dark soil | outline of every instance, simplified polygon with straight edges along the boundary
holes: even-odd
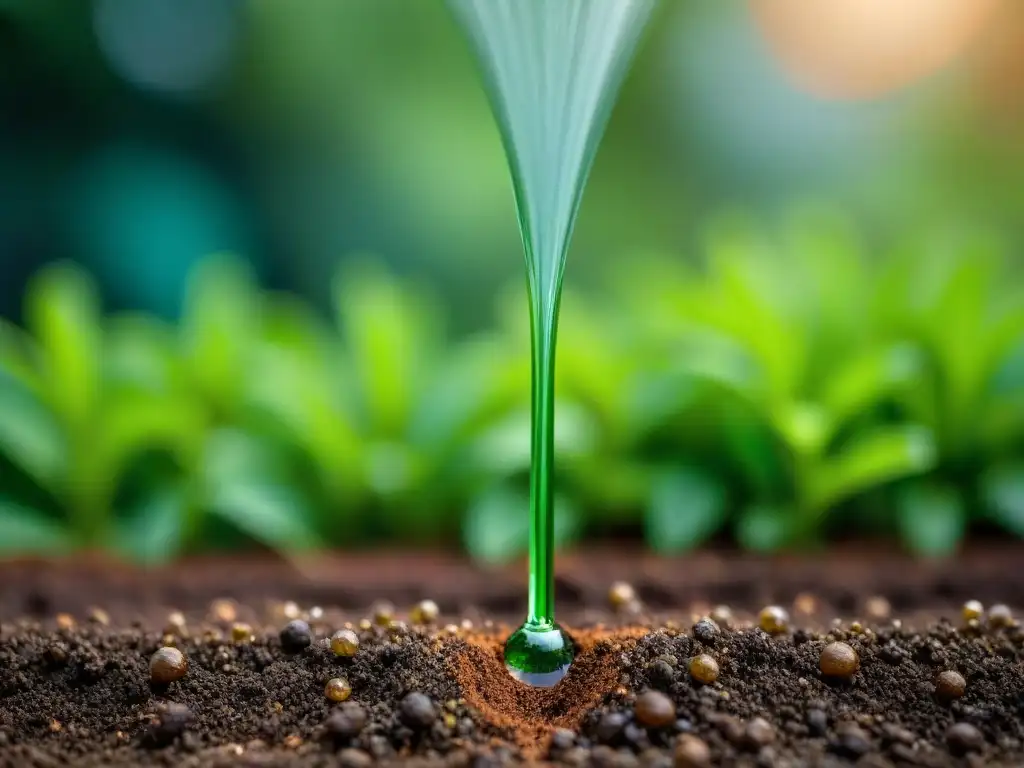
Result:
[[[617,559],[581,556],[562,564],[564,617],[578,645],[578,656],[567,678],[552,690],[529,689],[513,681],[503,668],[500,646],[509,628],[489,623],[486,614],[513,621],[520,609],[511,570],[483,574],[454,560],[351,558],[300,575],[268,562],[192,563],[180,570],[143,574],[88,563],[0,565],[0,766],[353,766],[393,762],[485,767],[515,760],[601,766],[1024,766],[1024,632],[1018,625],[965,627],[958,606],[968,597],[1023,606],[1018,549],[980,559],[913,568],[895,557],[876,555],[864,562],[852,551],[824,561],[790,561],[788,565],[711,555],[670,563],[618,554]],[[381,596],[395,601],[404,622],[413,599],[434,597],[446,614],[430,627],[370,626],[365,605]],[[823,646],[836,639],[848,643],[859,654],[859,671],[846,682],[823,678],[818,665]],[[190,663],[185,677],[166,686],[150,683],[149,658],[166,643],[180,648]],[[313,629],[313,645],[297,653],[285,653],[278,634],[297,610],[272,601],[295,598]],[[633,710],[638,693],[663,691],[676,711],[667,727],[647,728]],[[616,614],[607,607],[606,594],[612,578],[630,577],[648,607],[639,613]],[[793,628],[774,637],[755,627],[756,611],[771,599],[791,612]],[[354,658],[337,658],[325,638],[349,622],[362,641]],[[724,599],[737,615],[730,628],[691,627],[700,614]],[[695,682],[687,672],[688,660],[699,653],[716,659],[721,675],[711,686]],[[966,678],[966,694],[950,702],[936,695],[936,678],[951,669]],[[323,695],[327,679],[345,677],[353,689],[349,701],[338,705]],[[237,620],[252,624],[253,638],[233,638],[231,623]],[[171,608],[186,612],[186,628],[165,627]],[[228,610],[210,608],[210,599],[226,596],[241,599]]]

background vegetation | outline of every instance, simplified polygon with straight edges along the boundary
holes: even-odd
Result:
[[[256,543],[280,549],[459,542],[478,558],[499,559],[521,552],[526,536],[528,346],[521,254],[504,157],[468,51],[441,2],[304,0],[302,12],[278,0],[0,0],[0,552],[106,548],[143,560]],[[588,186],[570,257],[558,361],[560,537],[643,535],[658,550],[676,553],[716,538],[757,550],[814,546],[847,536],[893,537],[924,556],[949,553],[967,534],[998,531],[1024,536],[1024,298],[1021,294],[1024,192],[1024,9],[1000,0],[947,4],[988,10],[973,26],[944,11],[900,41],[900,60],[970,25],[952,56],[868,94],[809,86],[762,11],[801,4],[695,0],[662,3],[621,95]],[[861,0],[884,20],[898,18],[883,0]],[[881,35],[872,35],[870,65],[885,59]]]

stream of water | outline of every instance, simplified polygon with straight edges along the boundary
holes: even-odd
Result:
[[[449,0],[449,6],[473,45],[505,149],[512,178],[527,267],[532,345],[532,433],[529,609],[525,624],[506,643],[505,664],[518,679],[536,686],[552,686],[566,673],[574,655],[572,642],[554,621],[554,572],[553,567],[554,367],[559,305],[565,259],[585,183],[613,103],[656,0]]]

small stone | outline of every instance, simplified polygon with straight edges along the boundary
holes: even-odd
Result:
[[[251,626],[245,623],[237,622],[231,626],[231,634],[232,638],[235,643],[246,643],[252,641],[252,630]]]
[[[439,607],[435,601],[427,599],[419,602],[412,610],[410,614],[410,619],[414,624],[421,625],[426,625],[433,624],[437,620],[440,613]]]
[[[977,600],[969,600],[962,606],[962,618],[965,623],[974,620],[980,620],[984,613],[984,608],[982,603]]]
[[[358,636],[353,630],[347,629],[343,629],[334,633],[330,640],[330,648],[335,655],[343,657],[352,657],[357,653],[360,644]]]
[[[805,717],[810,735],[817,737],[821,737],[827,734],[828,726],[828,716],[824,710],[816,708],[808,709]]]
[[[357,736],[366,725],[368,719],[365,709],[359,704],[355,702],[346,702],[333,710],[326,720],[325,725],[326,732],[337,740],[349,740]]]
[[[383,627],[388,627],[394,618],[395,610],[394,606],[390,602],[381,600],[374,603],[371,607],[371,615],[374,623]]]
[[[373,757],[365,751],[354,748],[344,748],[338,755],[338,763],[341,768],[369,768],[374,762]]]
[[[433,702],[427,695],[417,692],[406,694],[399,705],[400,718],[403,724],[415,731],[423,730],[430,727],[437,717],[437,710]]]
[[[664,694],[656,691],[647,691],[637,697],[634,707],[635,716],[638,723],[644,727],[656,729],[669,727],[676,721],[676,708],[672,700]]]
[[[707,654],[700,654],[689,661],[689,672],[692,677],[702,683],[707,684],[712,684],[718,679],[720,672],[720,667],[716,660],[711,656]]]
[[[853,676],[858,670],[860,665],[859,656],[851,646],[842,642],[834,642],[825,646],[820,655],[819,666],[823,675],[830,677],[847,679]]]
[[[759,625],[762,630],[767,633],[773,635],[783,634],[788,630],[789,624],[789,615],[781,606],[769,606],[762,609],[759,615]]]
[[[701,618],[693,627],[693,634],[696,639],[706,645],[713,645],[716,641],[719,635],[719,628],[715,622],[709,618]]]
[[[749,744],[757,750],[774,742],[776,734],[772,725],[766,719],[759,717],[755,717],[746,725],[746,739]]]
[[[90,622],[103,626],[109,626],[110,622],[109,614],[101,608],[93,606],[88,610],[88,617]]]
[[[575,744],[575,733],[571,730],[563,728],[557,728],[552,734],[550,744],[550,749],[554,751],[563,751],[572,748]]]
[[[301,652],[310,646],[312,642],[312,633],[308,623],[300,619],[296,619],[288,623],[280,632],[280,639],[283,650],[287,653],[292,654],[296,654]]]
[[[223,624],[230,624],[237,620],[237,610],[234,602],[228,599],[217,599],[211,602],[209,612],[212,620]]]
[[[159,684],[168,684],[178,680],[185,676],[188,670],[188,659],[178,648],[164,647],[157,650],[150,659],[150,677],[153,682]]]
[[[801,593],[794,599],[794,608],[796,612],[808,616],[814,615],[818,609],[818,604],[817,599],[814,595],[807,593]]]
[[[332,678],[325,684],[325,696],[329,699],[336,702],[344,702],[349,698],[352,692],[351,686],[347,680],[343,678]]]
[[[622,733],[627,721],[625,714],[617,711],[608,711],[603,714],[599,720],[595,729],[594,736],[600,743],[609,744],[614,743]]]
[[[830,744],[830,749],[837,754],[855,760],[866,754],[872,750],[870,736],[862,729],[854,725],[848,725],[840,730],[837,739]]]
[[[1007,628],[1013,625],[1014,621],[1012,613],[1009,607],[1003,604],[998,604],[991,607],[988,614],[988,623],[991,628],[998,629]]]
[[[674,752],[674,768],[707,768],[711,762],[711,751],[707,744],[695,735],[685,734],[678,739]]]
[[[963,755],[969,752],[983,750],[985,743],[984,737],[979,729],[968,723],[961,722],[951,725],[946,733],[946,743],[951,753],[958,755]]]
[[[617,581],[611,585],[608,595],[609,602],[613,608],[618,609],[624,608],[630,604],[639,602],[633,586],[623,581]]]
[[[719,628],[729,629],[732,625],[733,619],[733,614],[730,608],[726,605],[717,605],[710,613],[710,617]]]
[[[962,697],[966,691],[966,680],[960,673],[951,670],[947,670],[940,673],[936,679],[935,690],[936,695],[941,699],[945,701],[950,701]]]
[[[885,597],[879,596],[874,596],[865,601],[865,610],[869,617],[878,620],[886,619],[891,613],[891,606],[889,602]]]
[[[165,746],[183,735],[193,718],[193,714],[187,706],[178,703],[170,702],[165,705],[159,710],[146,735],[146,739],[155,746]]]

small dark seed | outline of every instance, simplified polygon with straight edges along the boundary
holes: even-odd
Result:
[[[163,647],[156,651],[150,659],[150,675],[153,682],[160,684],[168,684],[178,680],[185,676],[188,670],[188,660],[181,651],[173,647]]]
[[[962,697],[966,691],[966,679],[956,671],[948,670],[940,673],[937,678],[936,683],[936,695],[941,699],[948,701]]]
[[[437,711],[431,699],[423,693],[414,692],[405,696],[400,704],[400,718],[403,724],[413,730],[423,730],[429,727],[437,719]]]
[[[946,733],[946,742],[951,752],[958,755],[962,755],[972,751],[980,751],[984,746],[985,742],[983,734],[973,725],[961,722],[950,726]]]
[[[635,704],[635,716],[638,723],[646,728],[664,728],[673,724],[676,719],[676,708],[672,700],[664,694],[656,691],[648,691],[637,697]]]
[[[287,653],[294,654],[300,653],[311,645],[312,639],[312,635],[310,627],[308,623],[300,619],[296,619],[288,623],[280,632],[280,639],[283,650]]]
[[[158,714],[156,719],[152,724],[147,735],[147,739],[153,746],[165,746],[184,734],[193,716],[189,708],[181,704],[171,702],[162,707]]]

